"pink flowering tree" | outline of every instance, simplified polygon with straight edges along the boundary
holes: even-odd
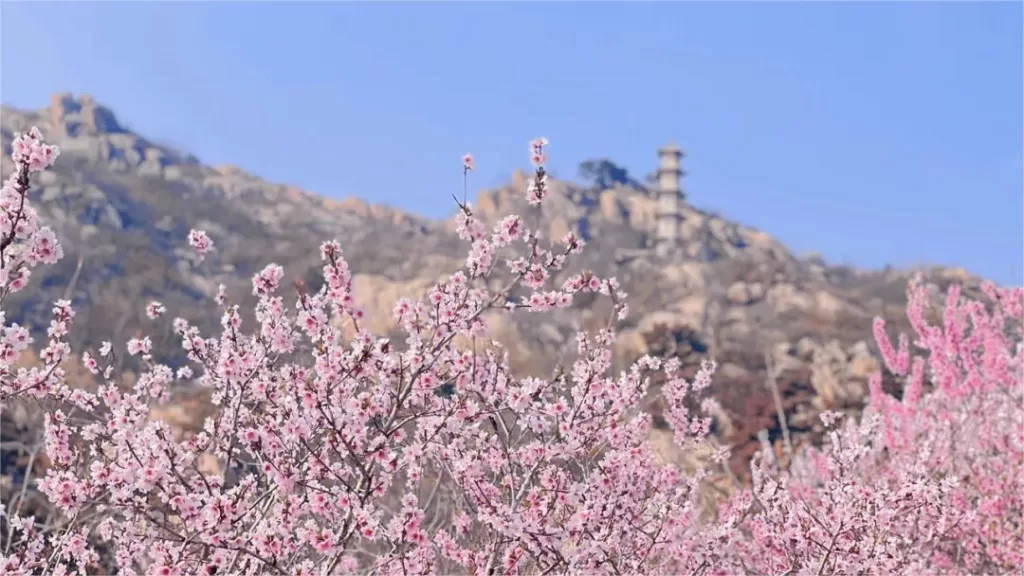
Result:
[[[550,279],[584,243],[571,233],[550,247],[512,215],[488,231],[464,203],[458,234],[471,245],[464,269],[434,287],[422,302],[399,301],[393,315],[407,336],[400,347],[363,331],[348,268],[337,241],[321,246],[325,286],[314,294],[300,288],[285,299],[280,266],[270,265],[252,279],[256,323],[246,327],[239,309],[219,293],[223,332],[208,337],[179,317],[172,322],[192,365],[176,372],[153,357],[149,337],[131,339],[126,349],[147,367],[133,388],[123,389],[111,367],[111,344],[81,359],[103,383],[96,395],[68,388],[59,365],[71,353],[61,341],[75,315],[67,301],[56,304],[44,369],[13,373],[12,363],[31,340],[21,327],[7,328],[3,401],[29,395],[47,403],[46,446],[52,465],[38,485],[67,521],[44,534],[30,519],[10,515],[8,540],[16,542],[3,567],[12,572],[98,569],[101,551],[124,573],[320,574],[365,570],[382,573],[465,572],[637,572],[691,569],[700,564],[707,536],[695,530],[697,476],[687,477],[657,461],[646,441],[650,416],[637,411],[652,371],[666,371],[678,406],[670,413],[681,443],[703,442],[709,420],[681,409],[683,398],[708,384],[710,365],[692,386],[678,377],[679,365],[645,357],[624,374],[610,376],[612,329],[579,337],[578,357],[571,369],[548,380],[515,378],[498,346],[488,340],[484,313],[538,312],[569,306],[576,292],[602,292],[614,302],[614,315],[625,316],[624,296],[614,280],[578,274],[554,289]],[[200,433],[177,441],[168,425],[150,418],[150,408],[167,400],[170,387],[191,377],[211,390],[218,410]],[[55,152],[34,133],[17,141],[18,182],[5,190],[5,202],[25,205],[28,172],[42,168]],[[53,237],[21,224],[17,213],[8,221],[23,250],[10,252],[17,271],[46,259],[22,254],[57,254]],[[529,150],[537,171],[528,191],[531,203],[540,204],[548,193],[543,140],[536,140]],[[497,267],[506,267],[512,279],[497,292],[481,287]],[[187,238],[201,257],[213,249],[213,242],[199,230]],[[155,301],[146,310],[157,319],[165,310]],[[438,506],[440,489],[449,505]],[[464,173],[474,167],[467,156]]]
[[[181,318],[171,321],[191,364],[175,371],[157,360],[148,337],[133,338],[126,347],[146,368],[130,388],[113,371],[111,343],[79,358],[103,382],[95,395],[70,386],[60,364],[72,358],[64,337],[75,315],[68,302],[57,302],[41,369],[14,369],[14,361],[33,342],[25,329],[4,323],[0,401],[34,401],[44,407],[46,447],[51,464],[38,487],[62,513],[57,523],[21,516],[18,503],[3,515],[4,573],[118,572],[127,574],[547,573],[791,573],[966,571],[1008,572],[1020,565],[1020,493],[1020,293],[990,289],[996,311],[952,297],[945,330],[914,323],[931,358],[910,363],[906,339],[895,353],[881,340],[889,369],[909,379],[902,402],[887,398],[873,385],[874,404],[863,421],[834,432],[824,451],[804,450],[789,471],[774,468],[767,452],[755,466],[755,485],[725,502],[718,516],[702,517],[696,499],[707,470],[686,474],[657,460],[647,442],[650,417],[640,409],[651,374],[665,373],[666,416],[682,449],[708,442],[709,418],[700,398],[714,368],[707,363],[691,383],[679,377],[679,362],[643,357],[622,374],[610,374],[615,319],[626,315],[625,296],[615,280],[578,274],[556,287],[552,278],[584,244],[572,234],[549,244],[512,215],[487,230],[463,198],[458,233],[470,246],[464,268],[432,288],[422,301],[400,300],[393,312],[404,342],[377,338],[365,331],[340,244],[328,241],[321,248],[325,285],[317,292],[282,287],[282,268],[271,264],[253,278],[254,320],[247,320],[220,290],[221,333],[207,336]],[[500,348],[487,337],[486,313],[537,313],[568,306],[578,292],[600,292],[614,303],[607,329],[579,336],[575,362],[548,379],[516,378]],[[30,267],[59,258],[59,246],[26,205],[29,174],[51,163],[57,152],[33,132],[15,139],[16,176],[3,188],[3,279],[0,296],[24,287]],[[199,433],[180,438],[150,413],[181,380],[210,388],[217,410]],[[547,197],[545,140],[530,143],[535,174],[526,195],[532,205]],[[216,248],[205,232],[194,230],[187,240],[201,258]],[[505,268],[509,283],[496,290],[482,280]],[[153,320],[165,317],[164,305],[151,301],[145,311]],[[912,292],[911,318],[921,318],[920,292]],[[475,167],[469,155],[463,159],[464,176]]]
[[[871,404],[860,421],[838,426],[841,415],[827,411],[820,416],[830,431],[824,450],[805,449],[786,475],[778,473],[766,452],[754,467],[753,490],[740,493],[722,514],[725,523],[738,527],[731,542],[732,555],[721,564],[747,573],[1016,574],[1024,570],[1024,383],[1022,376],[1022,309],[1024,290],[982,286],[991,303],[961,300],[958,286],[949,289],[942,326],[931,326],[925,321],[926,291],[918,279],[909,288],[908,316],[916,333],[914,345],[929,355],[911,358],[910,340],[903,334],[894,350],[881,319],[875,321],[875,334],[887,368],[905,381],[901,400],[883,393],[880,373],[870,381]]]

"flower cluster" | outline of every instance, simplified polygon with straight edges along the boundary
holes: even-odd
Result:
[[[190,231],[188,238],[188,243],[196,252],[200,261],[202,261],[208,253],[212,251],[214,244],[205,231],[194,229]]]
[[[544,166],[547,162],[547,154],[543,151],[548,142],[546,138],[541,137],[533,140],[530,144],[530,148],[531,162],[536,170],[536,174],[533,180],[529,183],[527,191],[527,198],[530,204],[535,205],[541,204],[548,194],[547,185],[547,178]]]
[[[161,317],[166,311],[164,305],[157,301],[153,301],[148,304],[146,308],[146,314],[149,319],[155,320]]]
[[[708,447],[711,402],[701,402],[715,367],[709,361],[691,381],[682,378],[680,362],[644,356],[620,374],[612,373],[613,320],[626,315],[625,295],[616,279],[564,272],[567,260],[585,247],[573,233],[549,246],[516,215],[486,227],[465,204],[457,232],[469,245],[464,268],[432,287],[422,300],[401,299],[392,310],[402,341],[374,336],[364,329],[350,269],[336,240],[320,246],[324,284],[317,292],[281,290],[282,267],[270,264],[252,278],[255,321],[247,320],[222,288],[215,300],[221,315],[221,332],[208,336],[180,317],[170,322],[191,364],[175,370],[159,362],[150,337],[141,334],[127,343],[128,354],[140,357],[144,369],[131,388],[119,381],[109,343],[81,360],[102,382],[96,394],[69,390],[60,364],[72,357],[64,338],[75,314],[67,302],[57,302],[40,369],[14,369],[14,360],[34,342],[26,328],[5,322],[0,340],[0,398],[5,403],[32,397],[46,406],[45,441],[50,464],[38,487],[65,520],[54,527],[20,515],[22,500],[4,513],[2,572],[15,574],[113,571],[126,574],[547,573],[639,573],[1010,572],[1021,566],[1022,462],[1020,292],[987,288],[996,311],[951,294],[944,328],[924,324],[920,291],[912,293],[910,314],[929,359],[911,359],[908,338],[894,351],[877,327],[888,367],[908,382],[902,402],[883,395],[876,381],[873,406],[859,423],[828,412],[821,420],[834,429],[825,450],[803,450],[787,471],[763,456],[754,466],[754,485],[731,496],[710,519],[697,502],[708,468],[685,472],[658,459],[648,441],[651,417],[641,409],[653,374],[664,379],[665,416],[682,448]],[[565,308],[583,291],[606,295],[614,305],[607,329],[578,335],[575,360],[546,379],[516,377],[499,345],[489,339],[486,315]],[[216,409],[198,432],[181,435],[152,415],[177,379],[191,379],[209,390]],[[547,197],[545,139],[529,146],[536,171],[528,198],[535,204]],[[53,154],[36,138],[15,150],[27,173]],[[194,230],[187,239],[201,257],[213,248],[207,234]],[[503,263],[510,276],[505,285],[483,282]],[[166,310],[152,301],[146,315],[160,323]],[[467,155],[462,173],[474,169]]]
[[[53,264],[63,256],[62,249],[53,231],[40,223],[38,215],[27,199],[31,173],[42,171],[53,163],[59,154],[57,147],[45,144],[38,129],[34,128],[27,134],[14,134],[12,158],[16,168],[9,178],[0,187],[0,305],[10,293],[22,290],[27,284],[31,274],[31,269],[41,264]]]

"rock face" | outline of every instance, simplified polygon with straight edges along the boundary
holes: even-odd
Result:
[[[454,235],[455,220],[434,221],[355,199],[329,200],[289,186],[268,183],[233,166],[209,167],[190,155],[161,146],[123,128],[113,113],[89,97],[60,94],[42,111],[2,109],[3,177],[13,170],[9,157],[13,133],[36,125],[63,150],[54,169],[39,179],[32,194],[41,215],[58,233],[67,253],[59,264],[36,272],[33,290],[22,291],[8,309],[9,320],[44,329],[52,301],[69,294],[78,311],[71,344],[79,350],[109,339],[121,344],[137,330],[150,332],[160,353],[181,354],[167,329],[155,331],[144,315],[145,301],[156,300],[208,331],[218,327],[211,298],[221,282],[243,309],[251,302],[250,276],[273,260],[285,265],[286,275],[319,287],[318,243],[337,238],[355,274],[356,298],[366,309],[372,329],[383,334],[393,328],[390,309],[399,295],[421,296],[437,279],[462,267],[467,247]],[[569,182],[552,181],[550,200],[539,210],[540,232],[550,241],[573,229],[588,241],[587,251],[570,265],[569,274],[586,267],[601,276],[616,276],[630,295],[631,317],[619,325],[618,368],[647,353],[681,357],[692,368],[705,358],[715,358],[721,366],[713,388],[724,406],[717,425],[723,441],[737,446],[736,470],[743,473],[742,457],[757,446],[757,431],[767,428],[773,440],[780,429],[766,381],[765,350],[773,356],[791,429],[812,432],[821,408],[854,409],[863,404],[867,375],[877,369],[869,326],[874,315],[885,316],[895,329],[906,327],[901,313],[908,271],[869,272],[829,266],[819,256],[798,258],[769,235],[684,203],[679,256],[669,260],[656,258],[649,248],[656,206],[654,196],[639,183],[612,183],[608,189],[585,188]],[[574,325],[594,328],[605,322],[606,302],[579,301],[579,309],[550,314],[488,318],[496,337],[508,346],[514,366],[522,375],[544,375],[572,356]],[[481,192],[472,206],[490,224],[511,212],[537,214],[524,200],[528,175],[518,171],[507,186]],[[192,227],[207,229],[218,249],[201,264],[192,259],[184,239]],[[932,270],[929,278],[940,285],[963,281],[971,291],[978,282],[961,271]],[[167,409],[167,417],[178,420],[204,411]]]

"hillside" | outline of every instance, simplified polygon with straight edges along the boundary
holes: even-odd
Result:
[[[65,257],[58,265],[38,271],[31,289],[19,293],[8,309],[14,320],[40,329],[48,324],[50,303],[70,296],[79,312],[72,337],[73,345],[91,347],[111,338],[120,345],[138,330],[154,331],[143,313],[146,301],[161,300],[170,311],[211,330],[218,324],[211,299],[222,282],[237,301],[245,302],[250,292],[249,277],[272,260],[285,266],[286,275],[317,286],[317,247],[322,240],[338,238],[355,273],[356,298],[367,310],[372,330],[389,331],[391,306],[400,295],[421,296],[434,280],[461,267],[466,248],[455,234],[453,221],[436,221],[354,199],[330,200],[286,185],[272,184],[232,166],[213,167],[124,129],[113,112],[86,96],[55,95],[47,108],[31,111],[2,108],[3,177],[13,169],[9,156],[13,133],[37,125],[62,151],[55,168],[43,174],[32,193],[36,206],[64,243]],[[539,214],[525,203],[526,176],[520,172],[503,188],[480,191],[472,206],[490,223],[513,211],[537,219],[548,239],[575,229],[589,241],[583,257],[568,266],[571,273],[587,267],[602,276],[617,276],[630,296],[631,317],[620,325],[619,365],[643,353],[680,356],[691,366],[712,355],[720,364],[713,390],[725,407],[717,423],[721,438],[739,447],[733,459],[736,470],[757,444],[757,431],[767,428],[774,440],[780,430],[766,379],[766,364],[774,365],[790,425],[797,433],[813,431],[821,408],[854,409],[862,405],[868,375],[877,369],[870,334],[871,318],[882,314],[896,327],[905,325],[902,310],[907,271],[868,271],[832,266],[816,257],[798,257],[767,234],[685,203],[679,253],[659,257],[649,248],[656,205],[652,191],[631,179],[591,186],[561,181],[552,183],[553,196]],[[523,374],[545,374],[568,356],[579,310],[490,320],[494,334],[510,348],[513,365]],[[208,230],[218,249],[202,263],[195,261],[184,240],[190,227]],[[930,270],[929,277],[941,287],[950,281],[978,283],[960,270]],[[601,306],[580,300],[584,328],[603,319]],[[153,338],[160,351],[171,356],[180,352],[166,327]]]

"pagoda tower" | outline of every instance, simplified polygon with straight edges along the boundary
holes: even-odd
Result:
[[[679,246],[680,226],[682,219],[681,205],[684,197],[681,187],[681,180],[685,174],[681,166],[681,160],[685,155],[683,151],[670,141],[668,145],[658,150],[659,160],[659,167],[657,173],[657,180],[658,184],[655,241],[654,246],[657,254],[667,256],[676,251]]]

